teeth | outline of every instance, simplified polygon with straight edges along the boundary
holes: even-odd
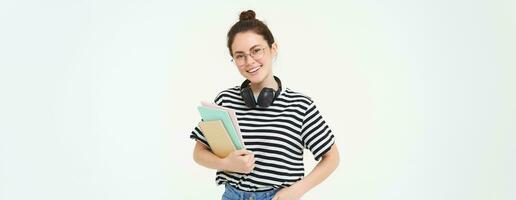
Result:
[[[254,72],[261,68],[262,67],[258,67],[254,68],[248,71],[249,73],[253,73]]]

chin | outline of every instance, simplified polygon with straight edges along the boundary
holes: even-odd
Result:
[[[250,82],[255,84],[258,83],[262,82],[264,80],[254,77],[246,77],[246,79],[250,81]]]
[[[260,83],[264,81],[265,80],[265,76],[263,75],[259,75],[257,76],[247,76],[247,79],[252,83]]]
[[[252,75],[244,71],[243,73],[242,71],[242,75],[248,80],[252,83],[256,83],[255,84],[263,82],[267,77],[269,73],[269,71],[267,70],[263,70],[263,69],[255,75]]]

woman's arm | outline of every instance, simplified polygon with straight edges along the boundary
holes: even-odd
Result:
[[[254,154],[247,150],[238,150],[234,151],[225,158],[220,158],[211,152],[208,147],[198,141],[196,141],[193,154],[193,158],[195,162],[202,166],[212,169],[223,170],[235,172],[246,173],[250,173],[254,167],[254,161],[255,163]]]
[[[275,196],[272,200],[297,200],[301,198],[305,193],[313,188],[319,184],[329,176],[338,166],[340,161],[340,156],[336,144],[333,144],[330,150],[326,154],[322,156],[322,160],[318,163],[310,173],[301,180],[289,187],[281,189]]]

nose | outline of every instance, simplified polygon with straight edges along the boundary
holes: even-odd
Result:
[[[257,60],[255,60],[248,54],[249,55],[245,55],[245,61],[246,65],[254,64],[253,63]]]

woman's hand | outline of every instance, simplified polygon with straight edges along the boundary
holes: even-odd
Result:
[[[297,200],[301,198],[305,193],[320,183],[325,179],[335,170],[338,165],[340,161],[339,154],[336,144],[333,144],[330,150],[324,155],[323,155],[321,160],[308,175],[299,181],[295,183],[289,187],[281,189],[271,200]]]
[[[229,154],[227,157],[223,158],[224,167],[224,171],[225,170],[233,172],[246,173],[250,173],[254,168],[255,158],[254,160],[254,155],[251,151],[245,150],[236,150]]]
[[[292,185],[292,186],[285,188],[284,188],[277,192],[275,196],[271,199],[274,200],[298,200],[304,195],[304,191],[301,190],[295,187],[295,185]]]

